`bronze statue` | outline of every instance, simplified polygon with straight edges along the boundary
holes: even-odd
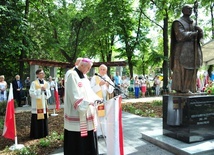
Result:
[[[183,16],[172,23],[171,38],[171,51],[170,62],[172,72],[173,70],[172,79],[172,90],[174,90],[178,93],[192,93],[196,92],[196,84],[197,72],[198,68],[202,65],[202,54],[200,44],[200,40],[203,36],[203,32],[201,28],[196,25],[190,17],[191,13],[192,15],[193,7],[190,5],[184,5],[182,9]]]

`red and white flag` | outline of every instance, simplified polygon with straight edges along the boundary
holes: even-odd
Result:
[[[107,153],[107,155],[124,155],[124,147],[123,136],[122,117],[122,105],[121,100],[122,102],[122,97],[120,96],[113,98],[106,102],[108,103],[105,104],[106,110],[106,116],[107,120],[106,131],[107,129],[106,135]]]
[[[16,135],[15,117],[14,103],[13,92],[12,83],[10,83],[10,87],[8,101],[6,111],[4,126],[3,132],[3,136],[6,138],[14,140]]]
[[[55,100],[56,106],[56,110],[59,110],[60,108],[60,103],[59,99],[58,88],[57,84],[56,84],[54,92]]]

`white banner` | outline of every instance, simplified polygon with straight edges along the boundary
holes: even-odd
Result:
[[[124,155],[123,141],[123,137],[122,118],[122,104],[121,106],[122,97],[120,96],[118,96],[111,99],[105,104],[106,112],[106,120],[107,118],[106,125],[106,135],[107,151],[107,155]]]

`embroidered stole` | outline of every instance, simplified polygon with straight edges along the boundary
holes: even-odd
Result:
[[[36,99],[36,105],[37,113],[37,117],[38,121],[40,119],[44,119],[44,111],[46,110],[47,115],[48,117],[47,108],[45,108],[46,106],[46,100],[44,94],[44,92],[42,92],[41,96],[43,96],[39,99]],[[41,89],[41,86],[38,80],[35,80],[35,86],[36,90]],[[44,84],[45,88],[47,87],[47,83],[45,81]]]
[[[106,92],[106,99],[103,100],[108,100],[114,97],[114,96],[111,95],[114,93],[110,94],[109,92]],[[103,98],[103,95],[102,90],[99,91],[95,93],[101,98]],[[95,79],[96,84],[100,85],[99,84],[100,82],[101,81],[99,77],[97,75]],[[107,87],[107,89],[108,89],[108,88]]]
[[[105,107],[103,103],[101,104],[99,104],[97,108],[98,117],[104,117],[105,115]],[[102,89],[99,91],[95,93],[101,98],[103,98],[103,96]],[[101,81],[99,77],[95,77],[97,78],[94,80],[96,80],[96,84],[98,84],[99,86],[100,81]]]
[[[102,89],[97,92],[95,93],[101,98],[103,98]],[[99,77],[97,76],[96,75],[95,81],[98,86],[100,82],[101,81]]]

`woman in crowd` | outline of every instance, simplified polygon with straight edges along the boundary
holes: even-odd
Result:
[[[141,83],[141,87],[142,97],[145,97],[145,95],[147,88],[146,79],[143,77],[142,76]]]
[[[158,96],[160,95],[160,86],[161,82],[159,78],[160,77],[156,75],[154,81],[155,89],[155,93],[156,91],[155,95]]]
[[[139,98],[140,82],[138,78],[138,76],[135,76],[134,85],[134,91],[135,89],[134,95],[135,93],[135,98]]]
[[[0,102],[8,100],[7,99],[7,90],[6,92],[7,86],[7,82],[3,80],[5,79],[4,75],[1,75],[0,78]]]

